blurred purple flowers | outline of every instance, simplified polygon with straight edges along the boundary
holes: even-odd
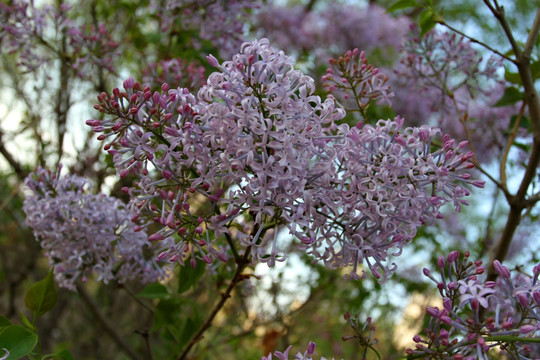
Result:
[[[86,192],[89,184],[86,179],[71,175],[60,176],[59,171],[55,173],[39,168],[27,178],[25,183],[34,192],[24,201],[24,210],[27,216],[27,222],[44,249],[54,270],[55,278],[60,286],[73,290],[78,281],[85,281],[90,274],[95,274],[98,280],[104,282],[115,281],[122,283],[128,280],[136,280],[143,283],[153,282],[167,275],[167,270],[156,262],[158,247],[148,242],[146,233],[135,230],[130,218],[133,216],[120,200],[101,194],[94,195]]]

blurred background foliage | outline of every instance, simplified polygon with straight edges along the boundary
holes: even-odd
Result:
[[[228,14],[241,23],[244,34],[232,34],[228,45],[216,33],[204,34],[202,30],[210,16],[203,6],[194,7],[191,18],[184,12],[190,1],[176,1],[179,6],[169,9],[164,0],[122,1],[88,0],[74,1],[34,1],[27,14],[34,14],[49,6],[62,15],[45,14],[45,28],[26,34],[26,49],[15,50],[4,35],[0,61],[0,313],[15,322],[24,311],[23,298],[25,290],[48,272],[48,263],[27,225],[22,210],[25,176],[39,165],[52,168],[63,162],[70,172],[89,177],[99,190],[121,197],[122,180],[118,180],[107,157],[84,124],[85,120],[100,115],[92,109],[97,94],[117,86],[129,75],[156,88],[161,84],[155,78],[177,81],[172,86],[189,87],[194,93],[211,69],[204,59],[210,53],[225,61],[242,40],[264,36],[296,58],[299,67],[317,80],[323,75],[329,56],[338,56],[353,46],[366,50],[370,63],[390,70],[400,56],[399,33],[426,10],[423,5],[387,14],[383,11],[395,1],[263,1],[258,8],[246,8],[245,13]],[[422,228],[413,244],[399,260],[400,271],[382,286],[370,278],[360,281],[345,281],[339,272],[331,271],[300,254],[292,255],[285,264],[268,271],[265,264],[250,268],[251,276],[239,286],[193,354],[196,359],[257,359],[275,350],[284,350],[288,344],[295,344],[293,351],[301,351],[309,340],[317,340],[317,352],[351,360],[363,358],[355,342],[342,342],[341,337],[350,333],[343,319],[344,312],[359,313],[361,318],[372,316],[376,321],[380,355],[385,359],[399,358],[415,333],[422,329],[422,312],[415,308],[429,303],[434,289],[422,279],[421,268],[436,263],[437,256],[455,249],[472,251],[472,258],[487,260],[488,251],[503,226],[507,209],[501,195],[489,187],[458,215],[448,214],[448,221]],[[174,359],[198,328],[232,276],[233,267],[205,268],[200,264],[195,268],[176,268],[176,275],[166,287],[157,285],[143,290],[139,284],[104,285],[91,279],[85,285],[86,296],[60,289],[58,305],[38,323],[43,348],[50,352],[63,348],[69,349],[75,359],[127,359],[111,338],[104,333],[98,312],[113,324],[117,331],[144,357],[149,343],[155,359]],[[480,2],[439,0],[433,5],[451,25],[505,52],[509,50],[495,21]],[[531,209],[523,223],[513,256],[521,264],[538,262],[538,209]],[[334,30],[333,46],[318,38],[311,44],[307,33],[327,11],[350,14],[352,19],[368,21],[368,8],[372,18],[367,24],[346,23],[345,19],[329,19],[333,26],[343,25],[350,28]],[[506,2],[508,19],[519,40],[523,42],[538,1],[516,0]],[[370,107],[369,118],[375,119],[395,116],[389,106]],[[87,38],[78,44],[69,33],[67,23],[78,27]],[[8,22],[8,8],[19,2],[4,0],[2,11],[4,23]],[[45,59],[36,68],[24,66],[33,56]],[[311,23],[299,28],[298,19],[309,14]],[[485,164],[495,171],[497,163]],[[290,18],[276,16],[289,12]],[[318,94],[326,97],[321,86]]]

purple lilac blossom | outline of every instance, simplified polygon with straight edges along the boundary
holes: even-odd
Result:
[[[399,47],[407,32],[409,25],[409,20],[404,17],[392,17],[381,7],[373,4],[366,7],[330,2],[323,6],[308,10],[301,6],[290,7],[280,6],[268,6],[258,14],[258,27],[263,30],[265,36],[281,48],[290,53],[303,52],[314,54],[316,58],[325,61],[335,54],[339,54],[354,48],[359,48],[369,53],[375,49],[388,53]]]
[[[200,40],[211,42],[214,47],[219,50],[221,57],[230,57],[244,40],[245,24],[250,22],[253,10],[260,6],[260,0],[172,0],[160,1],[152,0],[149,9],[160,18],[161,32],[169,31],[177,25],[187,31],[198,31]],[[192,47],[200,48],[202,44],[199,40],[193,39]],[[164,17],[160,14],[168,14]]]
[[[94,195],[87,193],[89,183],[86,179],[71,175],[59,176],[59,170],[56,174],[40,168],[26,178],[25,183],[34,193],[25,199],[23,208],[27,216],[27,223],[32,229],[44,250],[54,271],[55,277],[60,286],[73,290],[78,281],[85,281],[90,274],[96,274],[98,281],[106,282],[113,281],[122,283],[128,280],[136,280],[146,284],[167,277],[167,266],[162,267],[156,262],[157,252],[162,244],[157,246],[148,242],[146,234],[142,231],[136,231],[134,224],[130,220],[133,215],[120,200],[103,194]]]
[[[104,24],[99,24],[97,28],[93,25],[81,25],[76,23],[68,18],[71,5],[65,3],[58,6],[44,5],[38,8],[33,1],[21,0],[16,0],[9,6],[5,4],[0,4],[0,42],[10,54],[18,53],[18,65],[26,72],[33,72],[59,56],[71,67],[77,76],[83,79],[93,79],[96,67],[114,73],[115,69],[114,61],[118,56],[119,43],[113,40],[111,33]],[[54,47],[60,47],[58,40],[64,31],[70,46],[65,49],[58,50]]]
[[[455,34],[439,32],[436,28],[421,38],[414,30],[403,47],[404,56],[394,68],[395,77],[391,78],[390,83],[398,100],[392,105],[395,111],[406,118],[408,124],[414,125],[429,122],[448,130],[450,135],[459,139],[470,139],[476,156],[480,162],[488,162],[499,157],[506,144],[504,133],[508,130],[511,116],[517,113],[517,106],[494,106],[504,92],[504,85],[498,78],[497,70],[501,68],[501,61],[491,57],[486,62],[467,40]]]
[[[416,344],[415,349],[408,348],[406,353],[416,359],[422,356],[431,358],[460,360],[467,359],[487,359],[498,351],[511,359],[539,359],[538,335],[540,335],[540,284],[538,280],[540,265],[534,267],[532,276],[515,271],[513,277],[510,270],[497,260],[492,263],[499,276],[495,282],[483,280],[485,269],[481,261],[471,262],[467,252],[463,257],[457,251],[453,251],[446,257],[440,256],[438,260],[438,275],[432,274],[430,270],[424,268],[424,275],[436,283],[443,301],[443,308],[431,307],[426,308],[429,319],[428,327],[424,330],[426,338],[416,335],[413,339]]]
[[[19,53],[19,61],[18,65],[28,72],[34,71],[44,64],[52,59],[42,52],[36,50],[39,38],[43,38],[45,29],[55,17],[55,11],[53,7],[49,6],[38,8],[31,2],[20,0],[16,0],[10,5],[3,3],[0,4],[0,43],[5,50],[10,54]]]
[[[142,229],[158,223],[162,228],[148,237],[152,241],[176,238],[178,243],[158,257],[183,264],[201,259],[209,263],[217,259],[227,261],[227,246],[219,237],[226,236],[245,246],[253,246],[256,259],[270,264],[282,259],[276,235],[272,240],[260,235],[265,230],[285,225],[300,242],[299,247],[332,268],[351,266],[351,278],[360,278],[364,272],[362,263],[382,282],[396,267],[388,258],[399,255],[403,246],[411,241],[418,226],[440,217],[439,208],[449,202],[459,211],[469,193],[467,185],[482,187],[484,182],[473,180],[467,171],[472,168],[471,153],[463,152],[466,142],[457,143],[438,129],[427,127],[402,129],[403,119],[379,121],[376,127],[358,124],[353,128],[340,123],[346,112],[330,97],[323,101],[313,94],[315,87],[313,79],[294,69],[292,59],[263,39],[243,44],[240,52],[221,65],[213,55],[207,57],[210,64],[220,70],[212,73],[195,98],[187,89],[170,89],[167,84],[162,85],[161,92],[151,92],[149,87],[142,88],[131,78],[125,81],[123,92],[116,87],[111,94],[100,93],[96,109],[111,116],[103,120],[87,120],[101,140],[108,140],[105,149],[111,153],[119,176],[135,175],[137,179],[133,186],[124,190],[132,196],[131,206]],[[433,138],[442,139],[442,148],[432,151]]]
[[[79,78],[92,80],[95,72],[96,67],[114,74],[116,66],[114,60],[118,60],[120,53],[119,48],[120,44],[112,38],[113,32],[108,29],[105,24],[101,23],[96,29],[94,25],[77,26],[74,24],[70,24],[68,34],[70,43],[75,60],[72,66]]]

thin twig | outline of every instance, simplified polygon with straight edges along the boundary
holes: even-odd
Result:
[[[204,323],[196,334],[192,337],[190,341],[181,354],[178,358],[178,360],[182,360],[186,359],[187,355],[195,344],[200,340],[201,340],[204,333],[211,325],[214,319],[217,314],[223,307],[230,295],[235,286],[243,279],[242,272],[246,266],[250,262],[248,261],[250,254],[251,250],[251,246],[249,246],[242,257],[237,263],[237,267],[235,273],[228,286],[226,290],[221,294],[221,298],[219,302],[215,305],[212,311]]]
[[[507,56],[483,42],[464,33],[450,25],[443,20],[441,20],[437,23],[446,27],[453,32],[457,33],[461,36],[466,38],[470,41],[479,45],[482,46],[490,51],[511,62],[515,64],[516,60],[511,58]]]

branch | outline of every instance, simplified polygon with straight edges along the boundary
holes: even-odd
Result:
[[[13,169],[13,170],[19,179],[21,181],[25,181],[24,180],[28,174],[28,171],[24,170],[22,166],[11,154],[6,148],[4,145],[4,142],[2,138],[3,137],[3,133],[0,129],[0,154],[2,154],[6,160]]]
[[[198,332],[192,338],[186,347],[178,358],[178,360],[182,360],[186,359],[187,355],[192,348],[198,341],[202,339],[202,336],[207,329],[211,326],[213,320],[217,314],[223,307],[228,298],[229,298],[232,291],[237,284],[244,279],[242,272],[248,263],[249,256],[251,251],[251,246],[249,246],[242,257],[237,263],[237,268],[234,275],[229,284],[226,290],[221,294],[221,298],[219,302],[215,305],[212,311]]]
[[[491,4],[487,5],[499,21],[509,40],[515,53],[517,62],[516,64],[525,93],[525,101],[528,107],[532,130],[533,140],[532,148],[526,169],[517,193],[513,196],[507,197],[510,209],[505,227],[496,247],[491,260],[496,259],[502,262],[506,255],[516,230],[521,221],[522,211],[530,204],[526,198],[529,187],[536,175],[540,161],[540,105],[534,83],[530,66],[530,52],[534,43],[537,39],[540,28],[540,6],[537,12],[535,20],[527,41],[526,46],[522,53],[514,39],[505,18],[503,9],[495,1],[495,9]],[[494,281],[497,275],[491,261],[488,268],[488,280]]]
[[[465,38],[466,38],[470,41],[479,45],[482,46],[490,51],[511,62],[515,64],[516,62],[517,61],[507,56],[483,42],[476,39],[468,35],[453,27],[447,23],[443,20],[441,20],[437,23],[446,27],[453,32],[454,32]]]
[[[104,330],[110,335],[112,339],[131,359],[136,360],[143,360],[116,331],[114,327],[100,310],[97,304],[93,300],[90,295],[83,286],[77,283],[76,288],[78,293],[83,301],[90,311],[96,318],[101,324]]]

